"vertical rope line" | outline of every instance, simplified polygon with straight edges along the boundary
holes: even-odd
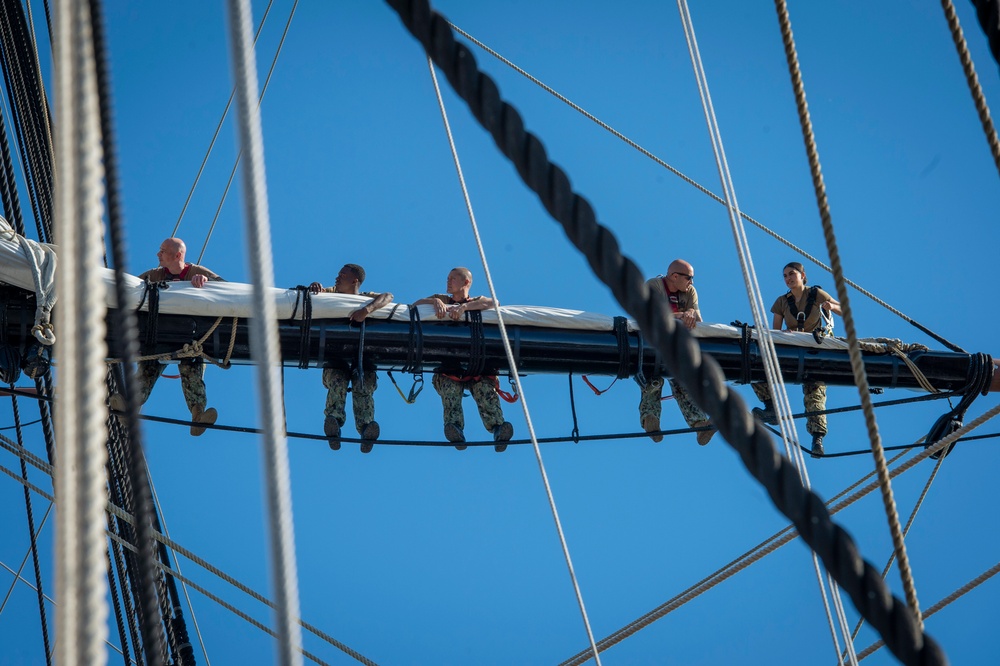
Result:
[[[263,430],[263,465],[266,482],[266,502],[269,522],[272,585],[274,592],[278,647],[277,662],[283,666],[297,666],[302,663],[299,600],[295,557],[287,441],[282,419],[275,301],[270,292],[274,284],[271,240],[260,115],[256,103],[258,81],[254,50],[249,37],[251,33],[249,0],[229,0],[227,4],[232,62],[237,90],[237,110],[240,144],[246,157],[242,173],[246,231],[253,285],[254,312],[259,315],[250,319],[250,340],[257,378],[257,392]]]
[[[107,458],[106,441],[105,360],[107,356],[104,291],[100,275],[92,268],[101,264],[103,245],[100,232],[103,192],[96,87],[88,2],[81,0],[57,0],[55,73],[58,93],[57,157],[59,185],[56,191],[55,239],[63,249],[55,283],[60,299],[62,329],[66,336],[55,351],[61,378],[61,393],[56,400],[57,432],[56,496],[60,498],[57,514],[56,559],[58,608],[56,621],[59,632],[56,662],[63,666],[82,664],[102,666],[106,661],[107,618],[108,614],[103,511],[107,498],[105,465]]]
[[[830,258],[846,331],[852,370],[858,390],[880,483],[883,503],[897,557],[906,599],[918,628],[924,631],[915,586],[906,551],[882,445],[870,397],[869,386],[862,359],[837,244],[813,131],[786,4],[785,0],[775,0],[776,8],[805,145],[825,238]]]
[[[428,56],[427,62],[442,118],[473,232],[496,313],[501,336],[514,383],[521,398],[521,403],[540,473],[575,594],[595,662],[599,666],[601,662],[577,577],[572,562],[567,541],[561,523],[552,490],[547,475],[531,417],[526,397],[519,375],[501,312],[499,302],[480,235],[441,93],[432,61]]]
[[[776,408],[786,453],[794,462],[803,485],[808,489],[811,485],[792,416],[792,412],[768,326],[749,246],[741,220],[734,182],[728,165],[719,125],[714,111],[705,70],[701,59],[690,11],[686,0],[678,0],[677,3],[710,135],[719,173],[727,203],[727,207],[747,290],[754,312],[759,341],[764,351],[766,376]],[[834,612],[831,611],[818,556],[813,552],[811,558],[835,652],[839,659],[841,651],[833,616],[835,611],[846,642],[848,638],[847,623],[842,604],[834,603]],[[833,580],[829,579],[832,595],[839,599],[839,589]]]
[[[235,86],[231,93],[221,116],[202,162],[196,175],[172,232],[170,236],[176,236],[181,223],[203,173],[236,94]],[[270,11],[273,4],[273,0],[269,0],[255,34],[253,42],[255,46]],[[195,263],[201,263],[200,257]]]
[[[998,172],[1000,172],[1000,140],[992,120],[987,102],[981,86],[961,27],[952,0],[941,0],[941,5],[945,15],[967,82],[972,97]]]
[[[228,180],[222,194],[211,224],[197,259],[195,263],[200,264],[202,261],[222,210],[243,155],[242,148],[237,155]],[[291,22],[299,1],[295,0],[291,9],[283,32],[261,91],[257,99],[257,104],[259,108],[267,89],[289,30]],[[254,44],[257,42],[255,37]],[[230,104],[232,99],[231,95]]]
[[[51,666],[51,649],[49,640],[48,625],[45,608],[42,576],[39,563],[37,541],[30,491],[25,484],[24,493],[27,523],[29,534],[31,555],[37,590],[37,598],[44,649],[45,649],[46,664]],[[12,408],[16,429],[16,436],[19,453],[24,451],[22,427],[20,420],[19,409],[16,395],[11,395]],[[22,478],[27,482],[28,478],[27,465],[24,456],[19,457]]]

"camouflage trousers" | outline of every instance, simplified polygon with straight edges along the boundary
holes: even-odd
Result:
[[[328,390],[324,413],[326,417],[333,417],[341,427],[345,424],[346,418],[345,409],[348,384],[352,384],[352,404],[356,429],[360,435],[365,426],[374,421],[375,411],[373,394],[377,388],[377,380],[376,371],[364,370],[362,385],[351,381],[351,373],[341,370],[329,368],[324,368],[322,376],[323,384]]]
[[[826,385],[822,382],[804,382],[802,386],[805,412],[822,411],[826,409]],[[827,431],[827,419],[825,414],[808,417],[806,431],[811,434],[825,435]],[[769,387],[766,383],[752,383],[751,386],[754,392],[761,401],[766,403],[771,401],[772,397]]]
[[[463,392],[468,389],[476,402],[484,427],[489,431],[504,422],[504,418],[492,377],[483,377],[478,379],[466,381],[457,381],[434,373],[432,384],[442,399],[444,424],[452,423],[464,430],[465,424],[462,404]]]
[[[692,401],[687,393],[679,383],[670,378],[669,382],[675,400],[688,427],[694,427],[696,423],[709,420],[709,416],[704,412]],[[658,421],[661,414],[661,407],[662,385],[652,380],[647,382],[646,387],[642,389],[641,399],[639,404],[640,424],[647,415],[653,415]]]
[[[205,365],[202,358],[194,359],[181,359],[178,365],[182,391],[189,410],[194,413],[196,409],[204,410],[207,404],[206,388],[203,378],[205,370]],[[146,402],[156,382],[168,367],[156,360],[139,361],[137,365],[136,381],[141,405]]]

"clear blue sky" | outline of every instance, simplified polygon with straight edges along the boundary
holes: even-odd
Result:
[[[532,449],[379,447],[365,456],[352,444],[335,453],[320,441],[289,440],[302,615],[304,619],[381,664],[553,664],[573,656],[587,643]],[[994,298],[998,177],[939,6],[914,3],[792,3],[791,16],[845,270],[850,277],[911,317],[971,351],[998,353]],[[332,281],[343,262],[364,264],[368,290],[389,290],[406,303],[443,289],[447,270],[459,264],[473,269],[476,294],[486,289],[422,51],[390,8],[376,1],[300,4],[261,109],[277,286]],[[720,436],[704,449],[688,434],[655,444],[645,438],[543,446],[543,455],[595,635],[604,637],[726,564],[787,524]],[[568,1],[479,3],[439,0],[435,4],[449,19],[714,192],[721,190],[678,16],[673,3]],[[232,86],[222,2],[139,3],[118,0],[106,5],[131,273],[155,266],[155,252],[176,222]],[[720,323],[751,318],[725,209],[475,47],[476,57],[635,261],[652,277],[678,256],[694,263],[704,317]],[[693,5],[693,18],[741,207],[781,235],[827,260],[773,5],[732,1]],[[796,541],[603,654],[604,664],[832,663],[833,652],[808,551]],[[145,422],[150,469],[172,538],[269,597],[259,442],[254,436],[213,432],[191,439],[184,428]],[[618,315],[621,310],[442,79],[447,107],[501,303],[557,306]],[[997,445],[987,440],[965,445],[945,461],[906,542],[922,607],[928,607],[997,562],[1000,549],[993,514]],[[1000,587],[994,579],[926,621],[953,663],[997,663],[1000,647],[991,637]],[[273,640],[193,590],[195,610],[212,664],[271,662]],[[196,260],[235,157],[233,118],[229,118],[179,230]],[[405,405],[382,374],[376,412],[385,439],[442,439],[440,403],[429,385],[415,405]],[[627,380],[597,398],[576,378],[576,405],[582,435],[637,431],[638,388]],[[0,616],[0,664],[44,664],[34,594],[21,584]],[[202,262],[231,281],[249,281],[238,185],[227,202]],[[207,371],[209,398],[224,424],[257,426],[251,367]],[[572,428],[566,376],[530,376],[524,386],[539,436],[566,436]],[[321,434],[324,396],[319,370],[289,369],[284,374],[288,430]],[[873,494],[837,516],[878,569],[892,549],[881,502]],[[15,568],[28,548],[21,484],[3,477],[0,560]],[[876,412],[886,446],[913,443],[945,409],[934,403]],[[753,227],[747,230],[767,305],[784,290],[780,267],[801,257]],[[859,333],[938,345],[883,308],[852,291]],[[808,462],[814,488],[829,498],[872,469],[871,455]],[[956,3],[989,102],[1000,109],[998,73],[968,2]],[[868,447],[861,415],[832,416],[826,450],[834,454]],[[269,625],[268,609],[182,558],[184,573]],[[277,0],[257,46],[261,78],[271,61],[292,3]],[[185,416],[179,382],[163,379],[144,409],[148,415]],[[893,484],[904,522],[933,467],[926,462]],[[353,660],[306,633],[306,647],[334,665]],[[47,589],[54,589],[51,518],[43,534]],[[857,391],[832,387],[829,406],[856,404]],[[465,400],[469,438],[485,438],[471,400]],[[505,408],[519,438],[527,432],[520,404]],[[832,277],[807,262],[810,281],[833,291]],[[675,405],[665,402],[663,426],[683,427]],[[972,406],[970,419],[997,403],[990,395]],[[28,433],[29,449],[44,453],[36,425]],[[855,644],[860,651],[876,639],[866,627]],[[884,649],[864,663],[895,663]],[[253,2],[255,25],[267,3]],[[902,596],[895,568],[888,582]]]

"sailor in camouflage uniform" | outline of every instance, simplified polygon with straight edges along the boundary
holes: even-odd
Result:
[[[163,241],[157,254],[159,266],[137,276],[152,283],[189,281],[196,288],[202,288],[210,281],[222,281],[221,277],[205,267],[185,262],[186,244],[179,238],[169,238]],[[187,358],[179,360],[179,370],[182,392],[192,416],[191,436],[203,435],[207,425],[215,424],[218,415],[216,409],[207,407],[206,387],[203,379],[205,368],[203,358]],[[167,366],[156,360],[148,360],[137,363],[136,383],[141,405],[146,402],[156,382],[163,373]],[[123,396],[114,393],[109,400],[109,406],[115,411],[125,411],[126,405]]]
[[[669,264],[667,276],[658,276],[647,281],[647,287],[653,292],[660,294],[668,300],[677,320],[690,330],[702,319],[699,307],[697,291],[693,285],[694,269],[687,261],[678,259]],[[671,378],[669,382],[676,403],[689,427],[702,429],[697,432],[696,439],[701,446],[707,444],[717,431],[711,424],[708,415],[697,406],[680,383]],[[639,408],[641,425],[656,443],[662,441],[660,430],[662,378],[652,377],[642,390]]]
[[[442,400],[443,409],[444,433],[448,441],[455,443],[458,450],[466,450],[464,431],[465,424],[462,403],[464,391],[468,390],[476,402],[484,427],[493,434],[496,452],[504,451],[513,434],[513,425],[504,419],[497,393],[497,381],[495,373],[471,377],[464,375],[461,366],[451,366],[445,365],[434,375],[432,383]],[[438,320],[447,317],[461,322],[466,312],[494,308],[494,301],[484,296],[468,296],[472,281],[472,274],[467,268],[459,267],[451,270],[447,278],[445,294],[435,294],[417,301],[412,306],[433,305]]]
[[[777,299],[771,309],[773,316],[772,329],[779,330],[787,323],[788,330],[812,333],[824,328],[825,313],[841,314],[840,304],[829,294],[818,287],[807,287],[807,279],[803,264],[792,261],[783,268],[783,278],[790,291]],[[822,382],[807,382],[802,383],[804,407],[807,412],[822,411],[826,409],[826,385]],[[751,388],[764,405],[763,409],[755,408],[752,412],[765,423],[777,424],[771,391],[767,383],[752,383]],[[807,420],[807,432],[813,435],[811,455],[817,458],[824,454],[823,438],[828,432],[826,414],[809,416]]]
[[[330,447],[335,450],[340,448],[340,431],[346,420],[345,408],[347,391],[350,384],[353,395],[352,402],[356,428],[362,440],[361,452],[369,453],[380,434],[380,427],[375,418],[375,408],[373,395],[377,387],[377,379],[375,369],[365,368],[354,369],[361,376],[357,379],[347,364],[343,363],[336,366],[324,368],[322,377],[323,385],[328,389],[325,410],[324,432],[330,440]],[[392,293],[361,292],[360,287],[366,276],[364,269],[358,264],[346,264],[337,275],[334,286],[325,288],[318,282],[313,282],[310,286],[311,293],[332,293],[360,295],[370,297],[372,301],[350,313],[350,321],[360,324],[368,315],[390,303],[393,297]]]

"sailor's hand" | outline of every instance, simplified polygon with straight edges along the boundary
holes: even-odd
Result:
[[[199,274],[192,276],[191,283],[195,288],[202,288],[208,282],[206,276]]]
[[[697,323],[697,319],[694,311],[690,310],[675,315],[676,318],[683,323],[686,328],[691,329],[695,328]]]
[[[448,313],[448,309],[446,305],[439,299],[434,299],[433,303],[435,311],[437,318],[441,319],[445,317]]]
[[[318,282],[313,282],[309,285],[309,289],[312,294],[316,294],[323,290],[323,285]]]
[[[466,309],[465,304],[456,304],[448,307],[448,316],[452,319],[457,321],[461,319]]]
[[[361,323],[370,313],[366,306],[356,310],[350,314],[350,320],[355,323]]]

